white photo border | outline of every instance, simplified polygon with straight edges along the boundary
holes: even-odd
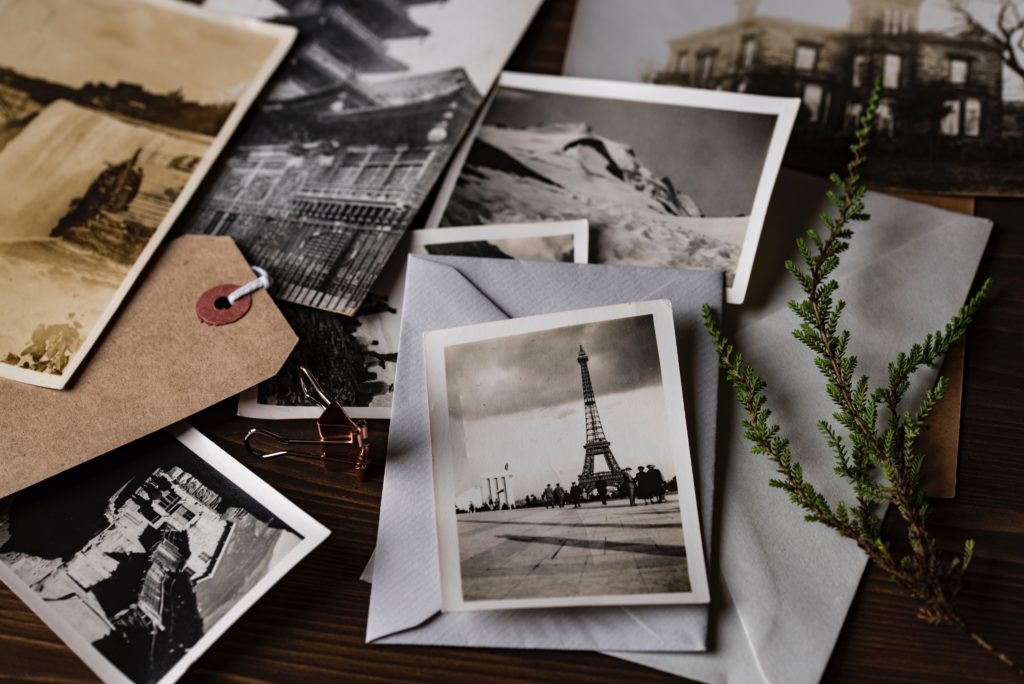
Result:
[[[597,606],[706,604],[710,599],[702,536],[700,528],[692,461],[686,425],[672,306],[669,300],[661,299],[503,320],[423,333],[423,348],[428,405],[442,602],[442,612]],[[651,314],[654,325],[667,416],[677,416],[667,420],[669,447],[676,470],[681,520],[691,590],[687,592],[520,599],[464,600],[463,596],[456,514],[453,507],[443,503],[454,500],[445,349],[452,345]]]

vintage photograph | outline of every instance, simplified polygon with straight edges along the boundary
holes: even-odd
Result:
[[[267,269],[274,283],[271,294],[285,302],[352,316],[359,310],[462,137],[486,93],[540,4],[540,0],[371,0],[341,3],[324,0],[220,0],[215,6],[262,17],[300,29],[299,42],[189,214],[187,230],[234,237],[248,260]],[[297,328],[301,337],[317,331]]]
[[[233,130],[294,39],[294,29],[217,15],[182,3],[122,0],[3,0],[0,9],[0,377],[58,389],[64,387],[102,331]]]
[[[182,424],[142,439],[0,501],[0,577],[104,682],[174,682],[240,615],[325,538],[329,532],[196,431]]]
[[[453,167],[437,201],[444,208],[440,224],[450,226],[502,222],[587,218],[591,226],[593,262],[608,264],[725,270],[728,302],[742,303],[771,193],[799,104],[797,99],[762,97],[586,79],[505,73],[461,167]]]
[[[579,0],[564,68],[570,75],[667,84],[802,98],[802,105],[785,164],[821,175],[844,168],[849,141],[876,79],[881,77],[883,90],[867,173],[874,184],[895,189],[964,194],[1022,194],[1024,179],[1024,57],[1024,4],[1019,0],[709,0],[647,0],[639,4],[605,0]],[[610,35],[615,35],[615,50],[608,49]]]
[[[708,591],[685,421],[671,303],[659,300],[508,320],[425,333],[424,346],[444,611],[574,606],[707,603]]]
[[[444,230],[432,229],[408,231],[371,294],[355,317],[345,317],[285,303],[278,304],[294,329],[310,331],[300,339],[281,372],[269,380],[240,394],[237,415],[253,418],[274,419],[316,419],[323,409],[307,400],[298,383],[298,369],[303,366],[311,370],[331,398],[338,398],[350,418],[389,419],[398,354],[405,263],[408,253],[587,263],[588,245],[588,226],[585,220],[549,223],[475,226]]]

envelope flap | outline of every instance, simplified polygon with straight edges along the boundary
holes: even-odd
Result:
[[[410,256],[407,265],[399,355],[402,360],[397,369],[382,500],[411,502],[404,506],[382,506],[367,629],[367,641],[417,626],[435,615],[441,608],[440,580],[433,498],[432,478],[422,345],[423,333],[433,330],[504,319],[507,315],[453,267],[416,256]],[[419,559],[414,563],[407,562],[410,556]]]
[[[281,366],[298,340],[266,291],[254,292],[251,309],[243,318],[229,325],[209,326],[198,321],[195,301],[207,288],[226,283],[245,283],[255,276],[231,238],[187,235],[167,243],[68,388],[57,391],[0,379],[0,433],[3,437],[4,456],[0,461],[0,496],[4,496],[180,420],[272,376]]]

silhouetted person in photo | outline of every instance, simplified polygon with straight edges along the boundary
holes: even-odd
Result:
[[[549,482],[546,487],[542,493],[542,498],[545,504],[545,508],[553,508],[554,506],[553,497],[554,499],[554,493]]]
[[[598,494],[601,500],[602,505],[607,505],[607,484],[602,480],[598,480],[596,487],[597,487]]]
[[[645,470],[644,466],[638,466],[638,472],[635,478],[636,488],[636,495],[645,501],[645,504],[649,504],[651,496],[651,488],[648,474]]]
[[[635,506],[636,490],[636,483],[629,473],[629,468],[622,470],[622,485],[621,487],[625,495],[628,496],[630,502],[630,506]]]
[[[580,508],[581,506],[580,502],[582,493],[580,486],[576,482],[572,482],[569,492],[569,498],[572,503],[574,508]]]
[[[658,502],[665,502],[665,489],[666,485],[664,477],[659,469],[652,465],[648,465],[648,476],[655,494],[652,498],[656,498]]]
[[[554,490],[554,500],[558,507],[564,507],[564,504],[566,496],[566,491],[561,487],[560,483],[556,483],[556,486]]]

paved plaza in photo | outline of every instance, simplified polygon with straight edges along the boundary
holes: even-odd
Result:
[[[641,500],[632,508],[627,500],[589,501],[576,510],[568,501],[563,508],[525,508],[457,515],[457,521],[464,600],[488,600],[655,593],[690,591],[690,585],[677,495],[671,494],[664,503],[645,505]]]

